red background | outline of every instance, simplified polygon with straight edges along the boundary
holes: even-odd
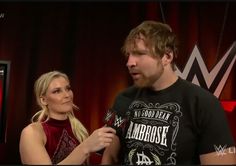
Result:
[[[210,71],[225,53],[236,39],[236,2],[162,2],[63,2],[59,2],[0,2],[0,14],[4,14],[4,17],[0,18],[0,60],[7,60],[11,61],[10,77],[7,104],[6,143],[0,143],[0,164],[20,164],[19,150],[18,147],[20,132],[30,121],[31,116],[38,110],[33,93],[33,84],[37,77],[43,73],[55,69],[63,71],[69,75],[75,98],[75,102],[80,108],[78,117],[90,132],[103,125],[102,118],[107,109],[112,105],[115,95],[123,89],[132,84],[132,82],[125,67],[125,63],[120,51],[123,41],[130,29],[147,19],[151,19],[168,23],[178,35],[181,43],[177,64],[181,70],[183,69],[196,43],[197,45],[209,71]],[[236,65],[234,65],[224,88],[219,98],[220,100],[229,101],[236,101],[236,96],[235,90],[236,80],[235,75]],[[236,139],[235,128],[236,112],[234,107],[231,111],[226,112],[235,140]],[[92,163],[99,163],[100,158],[94,154],[92,158]]]

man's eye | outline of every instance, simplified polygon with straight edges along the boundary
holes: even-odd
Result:
[[[146,55],[148,53],[145,51],[138,51],[134,53],[134,55],[139,56]]]
[[[139,55],[144,55],[146,53],[141,52],[137,52],[136,55],[141,56]]]

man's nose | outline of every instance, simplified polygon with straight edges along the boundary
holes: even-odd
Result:
[[[126,65],[128,68],[131,68],[136,66],[137,64],[136,59],[133,55],[129,55]]]

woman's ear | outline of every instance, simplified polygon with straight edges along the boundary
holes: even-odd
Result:
[[[45,98],[41,96],[40,99],[41,104],[42,104],[46,106],[47,104],[47,103]]]

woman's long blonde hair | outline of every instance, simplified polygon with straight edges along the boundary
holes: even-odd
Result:
[[[41,75],[36,81],[34,85],[34,90],[36,98],[38,104],[41,108],[42,109],[35,114],[34,115],[31,120],[33,122],[41,122],[45,121],[49,119],[49,112],[48,107],[42,104],[40,98],[40,97],[45,95],[51,81],[56,78],[61,77],[65,78],[68,82],[70,82],[68,76],[64,73],[57,71],[52,71]],[[72,129],[73,133],[76,137],[80,143],[88,137],[88,132],[84,126],[82,124],[75,116],[73,111],[67,113]],[[76,110],[80,109],[74,104],[73,103],[73,108]]]

